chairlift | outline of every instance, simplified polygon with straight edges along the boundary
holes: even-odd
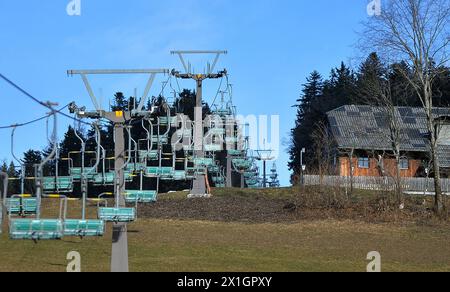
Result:
[[[105,222],[102,220],[86,219],[86,202],[90,200],[87,197],[87,189],[82,187],[82,199],[81,197],[82,206],[82,210],[81,219],[64,219],[64,235],[67,236],[87,237],[94,236],[103,236],[105,229]],[[90,170],[97,169],[101,161],[105,162],[105,152],[101,144],[101,136],[98,124],[94,122],[95,134],[95,141],[97,146],[95,164]],[[74,201],[81,201],[76,199],[68,199]]]
[[[52,198],[57,196],[51,195],[43,195],[42,183],[43,175],[43,167],[56,156],[56,147],[57,149],[56,140],[57,118],[55,110],[52,110],[53,122],[54,123],[52,137],[53,150],[40,164],[36,166],[36,190],[37,206],[36,219],[23,219],[12,218],[13,214],[9,212],[9,234],[11,239],[18,240],[31,240],[35,241],[42,240],[50,240],[61,239],[63,236],[63,219],[62,215],[63,209],[63,201],[61,201],[59,219],[41,219],[41,198],[44,197]],[[66,199],[64,202],[67,203]]]

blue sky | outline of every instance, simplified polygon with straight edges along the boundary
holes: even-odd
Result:
[[[343,61],[349,64],[357,53],[354,47],[360,23],[368,17],[366,12],[367,0],[332,1],[328,0],[169,0],[162,1],[144,0],[115,1],[99,0],[81,0],[82,16],[68,16],[65,9],[70,0],[42,0],[38,1],[2,0],[0,4],[0,72],[19,84],[39,99],[55,101],[63,105],[72,101],[92,107],[79,77],[67,77],[66,69],[158,68],[181,68],[178,59],[168,53],[172,49],[225,49],[230,53],[221,59],[217,69],[227,67],[234,90],[234,100],[240,115],[280,115],[281,153],[278,162],[282,185],[288,185],[290,173],[287,168],[286,142],[295,119],[295,110],[291,107],[299,95],[302,84],[311,71],[317,70],[327,77],[331,68]],[[0,80],[0,97],[4,106],[1,110],[0,126],[30,120],[45,114],[45,110],[32,102]],[[106,105],[110,96],[117,91],[123,91],[128,96],[133,95],[134,89],[143,90],[145,77],[92,77],[93,89]],[[20,153],[30,148],[40,149],[46,145],[45,123],[18,129],[16,151]],[[10,130],[0,130],[0,159],[10,159]],[[216,80],[205,84],[205,100],[211,102],[218,86]],[[167,78],[159,77],[152,92],[156,95],[161,89],[161,82]],[[60,117],[60,135],[65,131],[69,121]],[[187,82],[180,85],[193,88],[195,84]]]

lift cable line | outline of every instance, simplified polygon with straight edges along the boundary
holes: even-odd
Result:
[[[216,94],[214,99],[211,105],[214,106],[218,97],[220,93],[224,91],[220,90],[222,89],[223,81],[223,77],[222,77]],[[226,78],[227,88],[228,89],[230,84],[229,83],[228,73],[226,73],[224,77]]]
[[[29,98],[35,102],[48,109],[67,118],[78,121],[79,122],[86,125],[90,125],[92,124],[82,121],[62,112],[62,110],[57,110],[53,109],[49,103],[50,102],[44,102],[38,99],[29,93],[12,81],[0,73],[0,78],[1,78],[13,87]],[[48,117],[48,116],[42,118],[42,120]],[[65,108],[66,107],[62,108],[65,109]]]
[[[5,129],[9,129],[22,127],[30,125],[46,119],[47,119],[53,115],[54,114],[50,113],[44,116],[27,122],[16,124],[12,124],[8,126],[0,126],[0,130]],[[67,104],[67,105],[59,109],[58,111],[62,111],[66,109],[70,104]]]

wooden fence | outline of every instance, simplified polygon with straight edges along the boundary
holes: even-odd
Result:
[[[382,191],[393,190],[395,189],[395,179],[388,177],[353,177],[353,189]],[[303,181],[306,186],[317,186],[321,185],[324,186],[350,188],[352,179],[350,177],[332,176],[305,175]],[[402,178],[401,181],[402,190],[405,192],[416,192],[427,193],[434,192],[434,178]],[[448,193],[450,192],[450,179],[441,179],[442,191]]]

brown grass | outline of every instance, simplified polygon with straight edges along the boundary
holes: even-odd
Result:
[[[262,191],[218,190],[214,199],[198,201],[187,200],[184,192],[162,196],[159,203],[139,210],[158,209],[158,217],[148,214],[129,226],[129,244],[130,266],[132,271],[241,271],[248,272],[271,271],[365,271],[367,263],[366,256],[369,251],[381,252],[383,271],[450,271],[450,228],[448,222],[436,221],[425,224],[402,217],[393,223],[381,220],[367,220],[363,218],[344,216],[338,217],[338,208],[323,207],[319,200],[309,206],[301,206],[301,194],[291,190],[277,190],[275,194],[269,190]],[[75,238],[65,238],[61,241],[32,243],[27,241],[10,241],[5,233],[0,236],[0,271],[65,271],[67,253],[74,250],[82,253],[82,271],[109,271],[111,241],[111,225],[104,238],[90,238],[82,240]],[[45,217],[55,217],[56,201],[44,201]],[[79,217],[79,204],[71,202],[69,217]],[[260,205],[263,215],[254,221],[242,219],[252,219]],[[295,211],[284,209],[286,202],[292,202],[296,207]],[[262,220],[274,218],[266,214],[281,216],[284,220]],[[91,206],[89,216],[95,219],[95,206]],[[376,200],[376,196],[364,198],[369,202]],[[227,209],[224,204],[230,204],[231,200],[237,201]],[[164,212],[174,212],[164,216],[174,218],[161,218]],[[350,212],[343,206],[344,214]],[[187,207],[196,211],[189,213]],[[362,200],[357,200],[356,204],[362,204]],[[392,219],[391,214],[385,219]]]

